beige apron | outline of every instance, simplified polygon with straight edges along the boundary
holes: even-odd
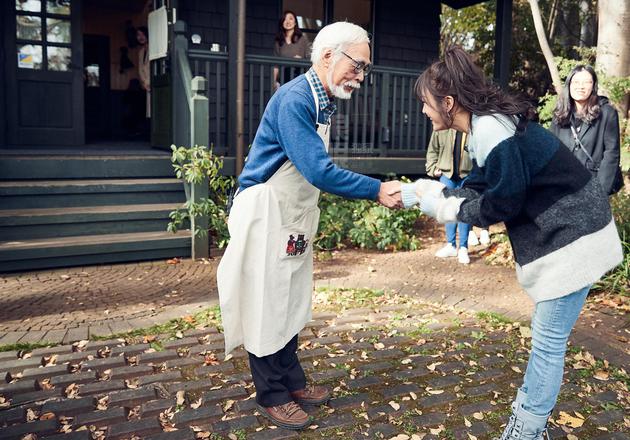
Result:
[[[247,188],[235,197],[228,221],[230,241],[218,267],[217,279],[225,341],[225,355],[229,354],[236,347],[243,343],[246,350],[260,357],[276,353],[286,345],[312,319],[313,261],[312,246],[317,230],[319,218],[318,198],[320,191],[308,182],[290,161],[286,161],[267,182]],[[330,125],[317,123],[317,131],[328,151]],[[313,92],[317,110],[319,107],[317,96]]]

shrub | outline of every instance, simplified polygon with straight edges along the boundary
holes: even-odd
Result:
[[[415,209],[407,210],[391,210],[369,201],[359,200],[350,200],[329,194],[322,194],[319,205],[321,212],[318,235],[315,241],[315,247],[320,250],[326,250],[341,249],[349,245],[357,246],[362,248],[384,250],[416,250],[419,246],[419,240],[414,236],[413,228],[420,215],[419,211]]]
[[[188,188],[195,184],[199,184],[206,178],[208,179],[209,191],[209,198],[203,198],[198,202],[187,200],[183,207],[171,212],[169,216],[171,220],[167,227],[168,232],[175,232],[188,224],[191,218],[203,215],[209,216],[209,231],[198,229],[192,232],[196,234],[211,234],[213,242],[220,248],[224,247],[229,239],[226,210],[228,194],[234,183],[234,178],[221,175],[220,172],[223,166],[223,159],[213,154],[212,149],[202,146],[196,146],[188,148],[172,145],[172,160],[176,176],[184,181]]]

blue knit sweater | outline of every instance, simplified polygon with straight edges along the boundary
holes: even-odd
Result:
[[[336,166],[326,151],[324,144],[316,131],[317,114],[314,99],[310,85],[303,74],[279,88],[272,97],[265,110],[243,170],[239,178],[240,189],[243,190],[251,186],[265,182],[289,159],[309,183],[323,191],[350,198],[375,200],[380,189],[380,181]]]

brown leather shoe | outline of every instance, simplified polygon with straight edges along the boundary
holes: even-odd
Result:
[[[285,404],[272,407],[264,407],[258,404],[258,408],[262,415],[270,420],[276,425],[285,429],[296,430],[302,429],[308,426],[311,422],[311,420],[307,413],[303,411],[301,407],[293,401]]]
[[[290,393],[295,402],[302,405],[319,405],[327,403],[331,396],[330,391],[326,388],[321,386],[307,385],[304,389],[295,391]]]

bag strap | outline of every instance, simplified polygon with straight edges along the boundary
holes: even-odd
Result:
[[[574,139],[576,145],[578,145],[587,157],[595,167],[594,171],[598,171],[599,169],[599,165],[595,166],[595,162],[592,157],[583,145],[581,141],[580,141],[575,128],[572,123],[570,125],[571,129]]]

